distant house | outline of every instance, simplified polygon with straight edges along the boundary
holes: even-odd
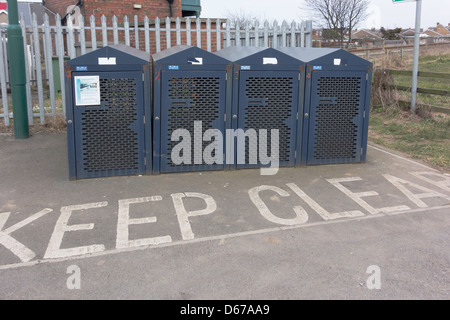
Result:
[[[421,33],[424,34],[425,34],[429,36],[430,37],[440,37],[443,35],[438,32],[437,32],[432,29],[429,29]]]
[[[19,18],[23,17],[26,25],[31,25],[32,17],[32,13],[36,14],[37,21],[38,25],[44,24],[44,14],[48,14],[50,23],[54,24],[53,13],[49,10],[43,5],[44,1],[40,0],[19,0],[17,1],[19,16]],[[7,4],[6,0],[0,0],[0,24],[8,24],[8,13]]]
[[[7,6],[6,0],[0,0],[0,25],[3,24],[8,24]]]
[[[313,41],[318,41],[322,40],[323,34],[323,30],[321,29],[313,29],[312,31],[312,35]]]
[[[437,25],[434,29],[434,31],[444,36],[449,36],[450,34],[450,22],[447,27],[445,27],[439,23],[437,23]]]
[[[368,47],[380,45],[383,43],[383,39],[381,35],[376,31],[374,29],[370,30],[362,29],[363,30],[358,30],[353,33],[352,36],[352,41],[353,41],[359,46],[363,46]]]
[[[436,27],[431,27],[426,30],[421,29],[420,38],[420,44],[434,43],[445,42],[450,42],[450,30],[439,23],[437,23]],[[401,33],[401,37],[408,43],[414,43],[414,37],[415,33],[414,29],[408,29]]]
[[[405,37],[414,37],[414,33],[415,33],[414,29],[407,29],[403,30],[400,34],[400,36]],[[420,31],[422,32],[422,28]]]

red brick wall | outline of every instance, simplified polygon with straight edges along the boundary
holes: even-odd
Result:
[[[100,21],[102,15],[106,16],[108,23],[114,15],[118,17],[119,21],[123,19],[124,15],[128,17],[130,21],[134,21],[134,15],[138,16],[138,21],[142,21],[146,15],[150,20],[158,17],[162,19],[170,15],[169,3],[165,0],[134,0],[130,1],[118,0],[85,0],[84,5],[83,12],[86,19],[88,19],[91,15],[95,15],[96,21]],[[181,0],[175,0],[173,4],[173,17],[181,17],[182,13]],[[142,5],[142,9],[134,9],[132,4],[138,4]]]
[[[118,25],[122,28],[124,16],[127,15],[130,25],[130,45],[135,47],[134,26],[134,16],[137,15],[140,27],[142,28],[145,15],[150,19],[150,28],[154,28],[153,20],[159,16],[161,29],[160,34],[161,50],[167,49],[167,43],[165,27],[165,19],[169,14],[169,3],[165,0],[134,0],[130,1],[122,0],[84,0],[84,5],[82,8],[86,26],[85,31],[86,41],[89,43],[91,39],[89,19],[91,15],[95,16],[96,25],[101,27],[101,18],[103,14],[107,19],[107,26],[112,28],[112,18],[115,14],[118,20]],[[45,3],[48,8],[62,16],[66,14],[67,7],[77,3],[77,0],[47,0]],[[217,51],[216,21],[212,19],[211,24],[211,47],[212,51]],[[191,19],[191,44],[197,46],[196,24],[195,19]],[[182,16],[181,4],[181,0],[175,0],[173,6],[173,14],[174,18]],[[150,53],[156,53],[156,45],[155,32],[150,30]],[[142,31],[139,34],[139,50],[145,50],[145,37]],[[206,50],[207,48],[207,37],[206,32],[202,32],[201,39],[201,47]],[[96,33],[98,46],[102,47],[102,35],[99,29]],[[171,46],[176,46],[176,31],[171,31]],[[187,45],[186,32],[182,30],[181,35],[181,43]],[[109,44],[113,44],[113,31],[108,29],[108,40]],[[121,29],[119,32],[119,42],[124,44],[124,33]],[[134,9],[132,4],[142,4],[142,9]],[[201,24],[201,29],[206,30],[206,22],[203,20]],[[186,26],[183,18],[180,28],[185,30]],[[170,24],[172,29],[176,28],[175,21]],[[221,41],[221,48],[225,47],[222,39]]]
[[[147,15],[151,20],[157,17],[164,18],[170,15],[169,3],[165,0],[88,0],[84,0],[84,4],[80,10],[87,20],[91,15],[95,15],[96,21],[100,21],[102,15],[106,15],[105,16],[109,22],[115,14],[121,20],[126,14],[131,22],[136,14],[141,22]],[[46,0],[45,5],[52,11],[61,15],[61,17],[65,16],[67,9],[70,5],[74,5],[79,1],[75,0]],[[173,17],[182,17],[182,11],[181,0],[175,0],[173,4]],[[132,4],[138,4],[142,5],[142,9],[134,9]]]
[[[62,17],[66,16],[66,11],[68,7],[68,6],[73,5],[77,3],[77,1],[69,0],[46,0],[45,2],[45,6],[51,10],[52,12],[57,13]]]

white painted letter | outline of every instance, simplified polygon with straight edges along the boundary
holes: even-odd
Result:
[[[450,201],[450,197],[422,186],[416,184],[406,180],[387,174],[382,175],[395,186],[413,202],[419,207],[424,208],[429,206],[419,199],[425,198],[436,197],[440,197]],[[419,190],[425,191],[425,193],[415,194],[405,187],[404,185],[408,185]]]
[[[97,202],[99,203],[94,203],[61,207],[61,214],[56,224],[48,245],[44,258],[46,259],[67,257],[103,251],[105,250],[104,245],[95,245],[85,246],[63,249],[60,248],[65,231],[68,232],[82,230],[92,230],[95,224],[81,224],[68,226],[67,223],[73,211],[90,209],[104,207],[109,204],[106,202]]]
[[[341,218],[350,217],[365,216],[362,212],[358,210],[352,211],[347,211],[334,213],[330,213],[327,211],[311,198],[299,188],[295,183],[289,183],[286,185],[290,188],[303,200],[315,211],[325,220],[331,220]]]
[[[262,185],[262,186],[255,187],[249,190],[249,195],[251,200],[255,205],[258,209],[262,216],[271,222],[283,225],[294,225],[303,224],[308,221],[308,213],[300,206],[293,207],[296,217],[290,219],[280,218],[272,214],[266,205],[261,199],[259,195],[261,191],[269,190],[275,192],[281,196],[285,197],[289,196],[289,193],[277,187],[273,186]]]
[[[188,192],[186,193],[177,193],[171,195],[173,201],[181,231],[183,240],[190,240],[194,239],[194,235],[188,218],[201,215],[206,215],[211,213],[215,211],[217,207],[215,200],[210,196],[205,194],[199,193]],[[206,208],[201,210],[187,211],[184,205],[183,200],[184,197],[194,197],[199,198],[204,200],[206,204]]]
[[[327,179],[328,183],[329,182],[365,209],[371,214],[394,212],[409,210],[410,208],[407,206],[401,205],[403,206],[398,206],[379,208],[375,208],[360,198],[371,196],[376,196],[379,194],[375,191],[371,191],[355,193],[345,187],[340,183],[345,182],[359,181],[363,180],[359,177],[351,177],[349,178]]]
[[[417,177],[446,191],[450,192],[450,177],[447,177],[439,173],[433,172],[411,172],[409,173]],[[436,176],[442,179],[443,177],[443,180],[436,181],[432,179],[425,177],[427,175],[432,176]]]
[[[153,223],[157,221],[157,217],[140,218],[130,219],[129,213],[130,205],[131,204],[141,203],[153,201],[161,201],[163,197],[159,196],[155,196],[153,197],[149,197],[119,200],[119,209],[117,230],[116,249],[142,246],[149,245],[156,245],[164,243],[172,242],[171,236],[165,236],[149,238],[134,240],[129,240],[129,230],[128,226],[131,225]]]
[[[27,247],[10,236],[10,234],[24,226],[30,223],[48,213],[54,211],[48,208],[43,210],[8,228],[3,231],[1,231],[7,220],[11,212],[0,213],[0,243],[17,256],[22,262],[26,262],[32,260],[35,256],[34,252]]]

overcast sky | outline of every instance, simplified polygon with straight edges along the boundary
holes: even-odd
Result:
[[[218,18],[225,18],[228,12],[244,11],[258,17],[281,22],[285,20],[289,22],[301,20],[313,20],[309,11],[305,8],[303,0],[201,0],[202,10],[201,17]],[[383,27],[388,28],[402,27],[403,28],[414,27],[415,23],[415,14],[416,2],[392,3],[392,0],[369,0],[371,5],[369,10],[371,14],[369,18],[357,27],[361,28]],[[422,0],[422,19],[421,28],[433,27],[438,22],[446,26],[450,23],[450,0]]]

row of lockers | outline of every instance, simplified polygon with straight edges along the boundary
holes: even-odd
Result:
[[[369,62],[341,49],[295,48],[229,47],[215,53],[208,52],[197,47],[177,46],[152,55],[124,45],[115,45],[102,48],[66,62],[67,122],[70,179],[124,175],[269,167],[275,164],[280,167],[325,164],[365,162],[366,153],[372,66]]]

